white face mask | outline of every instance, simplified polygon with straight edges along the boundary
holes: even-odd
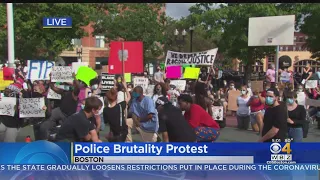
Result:
[[[243,95],[245,95],[247,92],[244,90],[242,90],[241,93]]]
[[[81,109],[84,109],[85,105],[82,104],[81,107]]]
[[[132,89],[130,88],[128,88],[128,91],[132,91]]]
[[[98,89],[98,85],[96,84],[92,86],[91,89],[94,90]]]
[[[234,86],[230,86],[230,89],[234,89]]]

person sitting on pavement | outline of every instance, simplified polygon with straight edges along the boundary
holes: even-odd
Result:
[[[89,119],[99,112],[102,107],[102,103],[100,99],[94,96],[90,97],[88,97],[85,101],[85,105],[83,110],[80,110],[80,112],[74,114],[66,119],[61,126],[56,136],[56,141],[78,142],[84,142],[82,141],[89,142],[87,141],[98,142],[102,142],[99,138],[97,132],[93,123],[91,123]]]
[[[220,132],[219,133],[220,128],[218,123],[200,106],[196,104],[193,104],[193,101],[191,96],[186,94],[181,94],[178,98],[178,100],[179,106],[182,111],[185,111],[184,116],[187,121],[189,124],[194,130],[197,137],[197,142],[211,142],[216,141],[219,136]]]
[[[196,136],[194,131],[185,119],[180,109],[172,105],[172,104],[166,97],[162,96],[157,99],[156,103],[156,107],[158,111],[159,123],[159,133],[161,133],[163,142],[196,142]]]

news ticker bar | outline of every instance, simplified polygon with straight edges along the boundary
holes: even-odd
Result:
[[[120,156],[73,156],[73,164],[102,164],[100,163],[112,164],[116,162],[118,164],[191,164],[189,163],[196,164],[254,164],[254,156]]]

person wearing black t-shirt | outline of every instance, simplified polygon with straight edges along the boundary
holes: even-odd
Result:
[[[205,83],[206,84],[207,83],[209,74],[208,71],[207,67],[202,67],[200,71],[198,82]]]
[[[303,70],[302,78],[301,83],[301,84],[305,85],[306,81],[307,81],[311,78],[313,73],[312,70],[312,69],[309,63],[308,62],[306,66]]]
[[[194,131],[187,121],[185,119],[180,109],[172,105],[166,97],[161,97],[157,99],[156,103],[156,107],[158,111],[159,123],[159,128],[158,132],[162,134],[163,142],[196,142],[196,136]]]
[[[287,109],[284,103],[280,104],[279,99],[279,92],[276,88],[271,88],[267,90],[266,97],[266,104],[268,107],[265,112],[264,117],[263,123],[262,136],[259,140],[259,142],[271,142],[274,140],[284,142],[286,138],[287,130],[287,118],[288,120]]]
[[[96,131],[94,125],[88,120],[96,114],[98,114],[100,110],[102,107],[102,103],[100,99],[96,97],[92,96],[93,97],[88,97],[85,101],[85,105],[84,109],[80,110],[80,112],[74,114],[68,117],[63,123],[56,136],[56,140],[58,141],[79,142],[87,141],[98,142],[102,142],[99,138]]]

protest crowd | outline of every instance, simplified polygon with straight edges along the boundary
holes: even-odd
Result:
[[[97,74],[92,68],[74,62],[71,66],[59,66],[49,62],[29,61],[25,65],[17,64],[11,76],[14,82],[5,88],[1,94],[0,107],[0,142],[15,142],[20,129],[32,125],[34,133],[35,140],[47,140],[55,142],[63,141],[72,142],[133,142],[132,133],[139,133],[143,142],[215,142],[219,137],[221,129],[225,127],[227,115],[236,116],[238,128],[242,130],[253,129],[260,137],[259,142],[270,142],[275,139],[283,141],[288,138],[296,142],[300,142],[307,136],[309,123],[314,121],[319,115],[319,108],[311,103],[320,98],[320,91],[319,82],[320,70],[313,71],[308,64],[305,68],[298,86],[294,87],[294,80],[291,72],[286,69],[280,71],[278,76],[276,75],[274,65],[270,66],[266,73],[266,81],[253,81],[243,85],[233,81],[227,82],[223,88],[215,87],[213,81],[218,78],[218,73],[212,65],[197,67],[187,65],[179,75],[175,76],[176,72],[175,66],[170,66],[170,58],[165,67],[157,66],[153,77],[148,76],[148,71],[141,75],[130,76],[126,74],[116,75],[105,73]],[[110,129],[106,136],[102,137],[100,133],[108,125]],[[209,58],[207,64],[213,64],[213,60]],[[279,83],[275,80],[279,76]],[[31,141],[29,136],[26,140]]]

